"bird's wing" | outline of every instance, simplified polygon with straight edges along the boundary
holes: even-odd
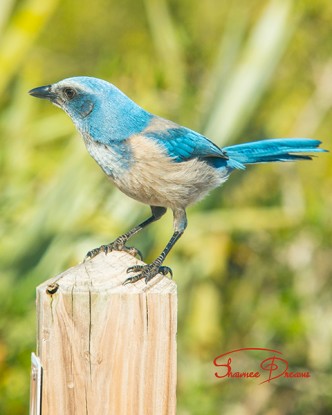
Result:
[[[165,148],[169,156],[176,162],[182,162],[194,158],[209,158],[214,157],[228,159],[228,157],[225,152],[212,142],[202,135],[184,127],[173,128],[169,128],[153,131],[146,132],[144,136],[152,139],[160,145]]]

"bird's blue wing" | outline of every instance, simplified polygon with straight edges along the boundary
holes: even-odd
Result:
[[[155,131],[147,132],[143,135],[153,140],[165,149],[170,157],[176,162],[181,162],[189,160],[193,158],[209,158],[214,157],[228,159],[226,153],[216,145],[205,137],[191,130],[184,127],[173,128],[168,128]]]

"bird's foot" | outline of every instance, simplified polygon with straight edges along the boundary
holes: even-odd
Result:
[[[132,266],[127,269],[127,273],[134,272],[135,272],[139,273],[135,275],[126,279],[123,284],[125,285],[131,283],[133,283],[139,280],[144,278],[145,279],[145,283],[147,283],[154,277],[158,274],[160,274],[167,276],[165,275],[170,274],[172,278],[173,276],[172,270],[169,267],[165,266],[159,266],[161,265],[154,263],[150,263],[152,264],[142,265],[138,265]]]
[[[115,240],[115,241],[107,245],[101,245],[100,247],[93,249],[87,253],[84,259],[84,262],[88,260],[93,258],[102,252],[106,254],[105,255],[112,251],[122,251],[127,253],[135,257],[138,256],[141,261],[143,259],[142,255],[140,251],[134,247],[129,247],[125,246],[123,242]]]

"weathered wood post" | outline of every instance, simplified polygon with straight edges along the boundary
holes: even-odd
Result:
[[[177,299],[176,284],[171,280],[162,276],[157,276],[146,285],[143,280],[133,284],[121,285],[128,276],[126,268],[141,262],[125,253],[119,252],[112,252],[107,255],[100,254],[95,258],[70,269],[55,278],[49,280],[37,287],[37,317],[38,321],[37,350],[43,369],[42,394],[42,415],[163,415],[176,414],[176,353]]]

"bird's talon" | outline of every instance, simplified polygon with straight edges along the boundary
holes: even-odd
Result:
[[[126,279],[123,283],[123,285],[125,285],[133,283],[137,281],[134,277],[130,277]]]
[[[171,269],[167,266],[161,266],[160,268],[159,266],[159,270],[158,272],[165,276],[167,276],[167,274],[170,274],[172,280],[173,276],[173,273]]]
[[[92,249],[92,250],[87,253],[83,261],[84,262],[93,258],[102,252],[106,255],[111,252],[114,251],[121,251],[126,252],[131,255],[135,257],[138,256],[141,261],[143,257],[140,251],[134,247],[128,247],[123,244],[117,243],[115,241],[107,245],[101,245],[100,247]]]
[[[141,265],[134,265],[136,266],[132,266],[128,268],[127,268],[126,272],[128,273],[133,272],[138,272],[142,270],[143,266]]]
[[[145,283],[147,283],[158,274],[161,274],[165,276],[170,273],[172,279],[173,274],[171,269],[169,267],[165,266],[159,266],[152,263],[153,264],[141,265],[135,265],[128,268],[126,272],[128,273],[135,272],[139,273],[135,275],[126,279],[123,284],[125,285],[129,283],[133,283],[139,280],[144,278],[145,279]]]
[[[102,250],[102,245],[101,247],[93,249],[94,250],[89,251],[86,255],[84,259],[84,262],[86,262],[86,261],[91,259],[98,255]]]

